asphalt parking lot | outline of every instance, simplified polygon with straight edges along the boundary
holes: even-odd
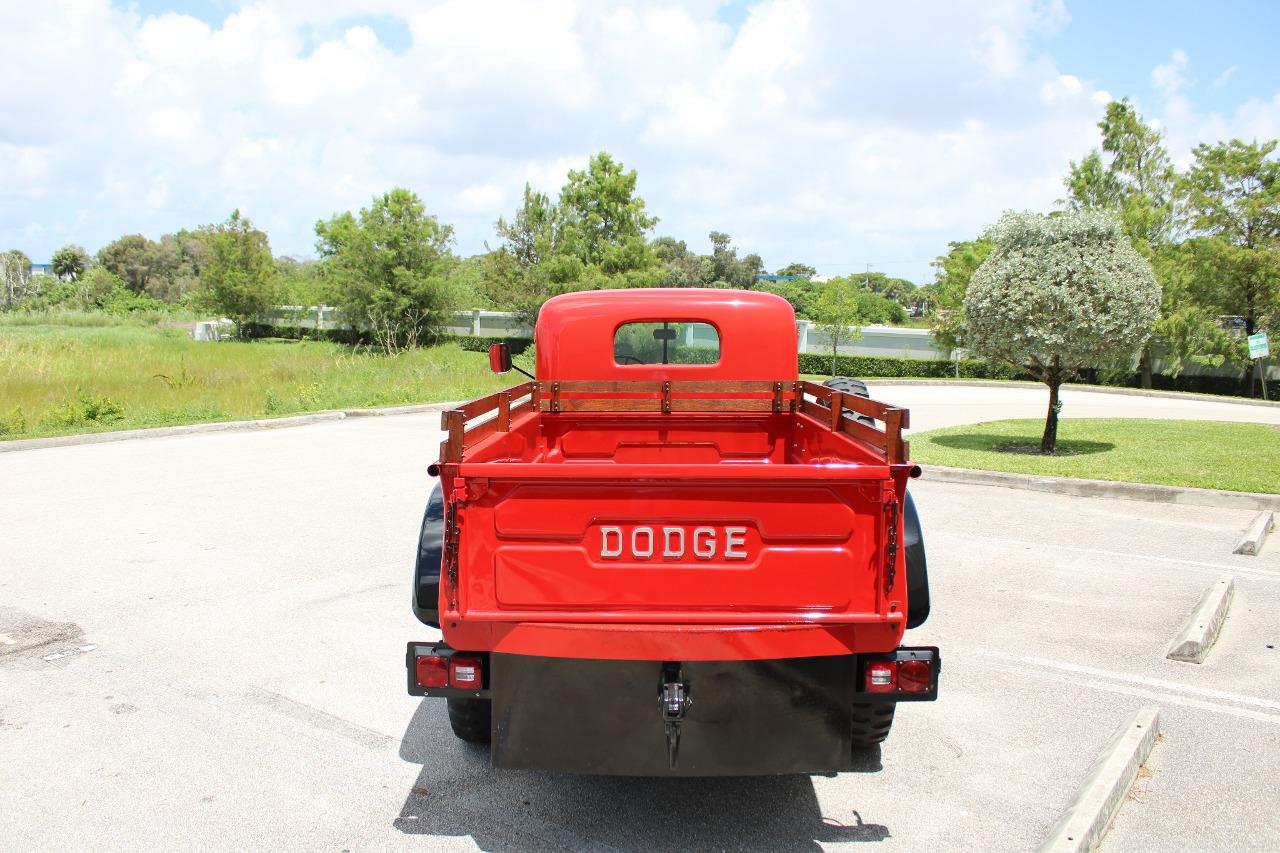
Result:
[[[1104,851],[1280,849],[1275,782],[1280,750],[1280,546],[1273,540],[1258,558],[1230,554],[1253,512],[1081,498],[923,480],[914,485],[930,555],[934,616],[906,642],[942,646],[945,666],[939,702],[903,707],[885,748],[858,772],[831,776],[698,780],[602,778],[488,770],[486,752],[453,739],[440,702],[404,695],[403,643],[432,638],[408,610],[411,554],[438,442],[438,416],[429,414],[339,421],[265,432],[218,433],[0,454],[0,848],[18,850],[166,850],[175,848],[340,850],[815,850],[866,843],[897,850],[1023,850],[1036,848],[1117,726],[1141,705],[1160,707],[1163,735],[1104,843]],[[1210,582],[1234,573],[1237,593],[1218,645],[1200,666],[1164,660],[1164,649]]]

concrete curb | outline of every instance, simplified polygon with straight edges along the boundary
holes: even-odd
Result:
[[[203,433],[273,429],[300,426],[327,421],[342,420],[349,417],[362,417],[437,412],[457,406],[456,402],[446,402],[393,407],[340,410],[329,410],[287,417],[215,422],[164,427],[90,433],[0,442],[0,453],[141,439],[149,439]]]
[[[1067,383],[1061,387],[1065,390],[1073,390],[1098,393],[1224,403],[1260,407],[1280,407],[1280,401],[1267,401],[1224,395],[1207,394],[1195,392],[1187,392]],[[1043,383],[1025,380],[923,379],[905,377],[901,378],[866,378],[867,386],[888,385],[964,386],[983,387],[1018,387],[1046,389]]]
[[[1157,708],[1144,707],[1118,729],[1089,773],[1072,802],[1052,830],[1040,849],[1042,853],[1065,853],[1069,851],[1089,852],[1097,847],[1123,802],[1140,766],[1145,762],[1159,733],[1159,712]]]
[[[1204,593],[1188,621],[1170,645],[1166,657],[1172,660],[1198,664],[1204,661],[1216,640],[1224,623],[1233,596],[1234,582],[1232,575],[1224,575],[1212,584]]]
[[[924,478],[932,481],[1026,489],[1085,497],[1099,497],[1215,507],[1263,510],[1280,510],[1280,495],[1241,492],[1150,484],[1106,481],[926,465],[922,465]]]
[[[1232,551],[1236,554],[1255,556],[1260,552],[1267,536],[1274,527],[1274,511],[1266,510],[1259,514],[1246,529]]]

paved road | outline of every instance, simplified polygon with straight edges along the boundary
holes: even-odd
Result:
[[[896,850],[1027,850],[1039,842],[1116,726],[1141,704],[1161,706],[1165,737],[1105,844],[1106,851],[1280,848],[1274,784],[1280,753],[1280,550],[1275,542],[1257,559],[1229,555],[1249,512],[1083,499],[922,481],[915,487],[930,549],[935,612],[908,642],[941,644],[947,658],[940,702],[903,708],[881,755],[858,772],[835,776],[700,780],[609,779],[488,770],[485,752],[452,739],[440,700],[416,700],[403,694],[403,642],[432,637],[408,612],[410,556],[438,437],[429,415],[351,420],[269,432],[211,434],[0,454],[0,848],[22,850],[223,848],[304,850],[841,849],[861,841]],[[1219,645],[1201,667],[1164,661],[1163,648],[1204,589],[1224,570],[1237,574],[1238,596]]]
[[[1013,418],[1045,418],[1048,402],[1048,387],[931,385],[905,383],[896,384],[871,380],[868,384],[876,398],[909,408],[912,413],[912,427],[917,432],[954,425]],[[1063,418],[1138,418],[1212,420],[1280,424],[1280,407],[1222,402],[1190,396],[1176,398],[1090,391],[1075,387],[1065,387],[1061,393]]]

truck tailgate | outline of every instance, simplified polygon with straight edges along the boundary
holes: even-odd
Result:
[[[750,479],[600,480],[598,469],[578,478],[571,466],[556,466],[555,476],[535,479],[467,478],[468,498],[458,512],[456,613],[468,619],[542,621],[599,621],[613,613],[628,621],[724,622],[770,614],[770,621],[856,621],[881,612],[885,502],[893,493],[874,469],[820,479],[809,466],[778,466],[767,472],[758,467]]]

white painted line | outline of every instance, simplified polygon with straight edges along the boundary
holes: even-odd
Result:
[[[1169,659],[1199,664],[1204,661],[1217,638],[1224,622],[1233,595],[1234,583],[1232,576],[1224,575],[1207,589],[1189,620],[1171,644],[1166,655]]]
[[[1193,698],[1175,693],[1133,686],[1127,683],[1116,683],[1095,678],[1065,676],[1061,674],[1001,661],[993,665],[998,669],[1011,675],[1044,679],[1056,685],[1070,684],[1085,688],[1156,701],[1162,705],[1173,705],[1280,726],[1280,713],[1268,712],[1226,704],[1225,700],[1210,700]],[[1263,700],[1256,700],[1257,704],[1267,705]],[[953,661],[959,660],[953,649]]]
[[[1258,514],[1241,536],[1233,549],[1233,553],[1251,556],[1256,556],[1260,551],[1267,536],[1274,527],[1274,512],[1269,510]]]
[[[1261,580],[1280,581],[1280,572],[1235,564],[1200,561],[1130,552],[1091,548],[998,537],[987,537],[974,535],[938,533],[934,538],[950,538],[969,542],[1019,545],[1039,553],[1047,551],[1059,551],[1118,558],[1122,558],[1126,561],[1097,568],[1124,568],[1135,562],[1152,562],[1190,568],[1199,571],[1230,572]],[[1058,569],[1065,572],[1070,569]]]
[[[1042,853],[1088,852],[1096,848],[1123,802],[1140,766],[1145,762],[1158,735],[1159,713],[1157,708],[1144,707],[1118,729],[1089,773],[1073,801],[1053,828],[1041,849]]]
[[[1199,696],[1213,700],[1230,702],[1280,711],[1280,702],[1248,695],[1184,684],[1178,682],[1030,656],[1017,656],[995,651],[975,650],[971,653],[1010,662],[1016,665],[1030,664],[1048,669],[1107,679]],[[1013,666],[1012,671],[1024,671],[1026,666]],[[958,651],[952,646],[954,656]]]

